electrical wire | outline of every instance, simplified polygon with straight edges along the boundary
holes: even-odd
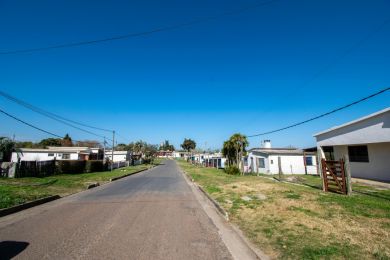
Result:
[[[11,118],[33,128],[40,131],[48,134],[62,139],[63,137],[48,131],[33,125],[18,118],[6,112],[0,108],[0,112]]]
[[[82,125],[82,126],[92,128],[103,131],[107,131],[112,132],[112,130],[109,130],[92,126],[87,125],[82,123],[79,123],[73,120],[68,119],[58,115],[42,109],[35,106],[17,98],[12,96],[11,95],[0,90],[0,96],[2,96],[9,100],[14,102],[37,113],[38,113],[54,120],[79,130],[90,134],[101,138],[106,138],[106,137],[84,129],[67,122],[73,122],[71,123]],[[112,139],[107,138],[107,139],[112,141]]]
[[[281,0],[269,0],[271,1],[262,2],[242,8],[237,10],[225,12],[215,16],[206,17],[197,19],[191,21],[169,26],[157,28],[146,31],[136,33],[132,33],[110,37],[101,39],[82,41],[77,42],[54,45],[43,47],[32,48],[15,50],[5,51],[0,52],[0,55],[13,54],[23,53],[27,53],[57,49],[67,48],[88,45],[96,44],[106,42],[121,40],[143,36],[150,35],[156,33],[178,29],[183,27],[187,27],[193,25],[206,22],[207,21],[215,20],[225,16],[229,16],[237,14],[251,10],[257,8],[268,5]]]
[[[330,111],[325,113],[306,120],[278,129],[269,131],[262,133],[250,135],[247,136],[248,138],[266,135],[278,132],[295,127],[315,120],[329,115],[334,113],[352,106],[367,100],[384,93],[389,90],[390,90],[390,86],[386,88],[381,90],[375,93],[343,106]]]

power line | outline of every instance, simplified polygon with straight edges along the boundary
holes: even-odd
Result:
[[[57,49],[76,47],[85,45],[89,45],[113,41],[121,40],[143,36],[161,32],[173,30],[201,23],[208,21],[215,20],[225,16],[229,16],[237,14],[251,10],[257,8],[271,4],[280,0],[269,0],[271,1],[262,2],[242,8],[237,10],[225,12],[219,15],[201,18],[193,20],[188,22],[180,23],[175,25],[157,28],[146,31],[136,33],[132,33],[116,36],[100,39],[84,41],[54,45],[43,47],[32,48],[7,51],[0,52],[0,55],[10,54],[27,53]]]
[[[352,106],[362,102],[379,95],[389,90],[390,90],[390,86],[386,88],[381,90],[375,93],[343,106],[330,111],[312,118],[293,124],[285,127],[270,131],[262,133],[247,136],[250,137],[248,138],[255,137],[265,135],[282,131],[291,128],[307,123],[326,116],[334,113]]]
[[[11,95],[0,90],[0,96],[2,96],[22,106],[40,114],[52,119],[56,121],[64,124],[79,130],[90,134],[101,138],[106,138],[105,136],[100,135],[85,129],[81,128],[70,123],[66,122],[67,121],[87,127],[92,128],[103,131],[107,131],[112,132],[112,130],[109,130],[92,126],[88,126],[88,125],[71,120],[58,115],[47,111],[37,107],[24,101],[12,96]],[[108,140],[112,140],[108,138],[107,138]]]
[[[16,117],[6,112],[0,108],[0,112],[11,118],[20,122],[35,129],[48,134],[62,139],[63,137],[58,135],[45,130],[35,126]]]

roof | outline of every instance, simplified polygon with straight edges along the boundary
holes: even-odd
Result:
[[[303,155],[303,150],[294,148],[254,148],[248,151],[251,151],[249,152],[261,153],[269,155]]]
[[[385,113],[390,112],[390,107],[384,109],[374,113],[349,122],[338,126],[333,127],[324,131],[317,133],[313,135],[315,137],[329,132],[355,124],[359,122],[361,122],[377,116]]]
[[[50,146],[48,149],[34,148],[21,148],[19,149],[23,152],[40,153],[73,153],[85,152],[89,153],[89,149],[88,148],[84,149],[86,147],[76,147],[82,149],[67,149],[70,148],[74,148],[72,147],[56,147],[56,149],[50,149]]]

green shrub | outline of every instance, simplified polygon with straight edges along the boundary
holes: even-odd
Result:
[[[76,160],[62,160],[56,162],[56,173],[59,174],[77,174],[84,173],[86,166],[86,161]]]
[[[225,168],[225,172],[230,175],[239,175],[241,174],[240,169],[236,166],[228,166]]]
[[[92,172],[100,172],[105,170],[104,165],[102,161],[94,160],[88,160],[90,161],[86,161],[85,166],[85,172],[89,173]]]

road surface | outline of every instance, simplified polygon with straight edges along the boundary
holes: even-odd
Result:
[[[162,165],[148,171],[131,176],[106,185],[15,214],[0,219],[0,259],[14,256],[18,259],[196,259],[232,259],[231,255],[222,241],[215,226],[196,199],[174,161],[168,159]]]

